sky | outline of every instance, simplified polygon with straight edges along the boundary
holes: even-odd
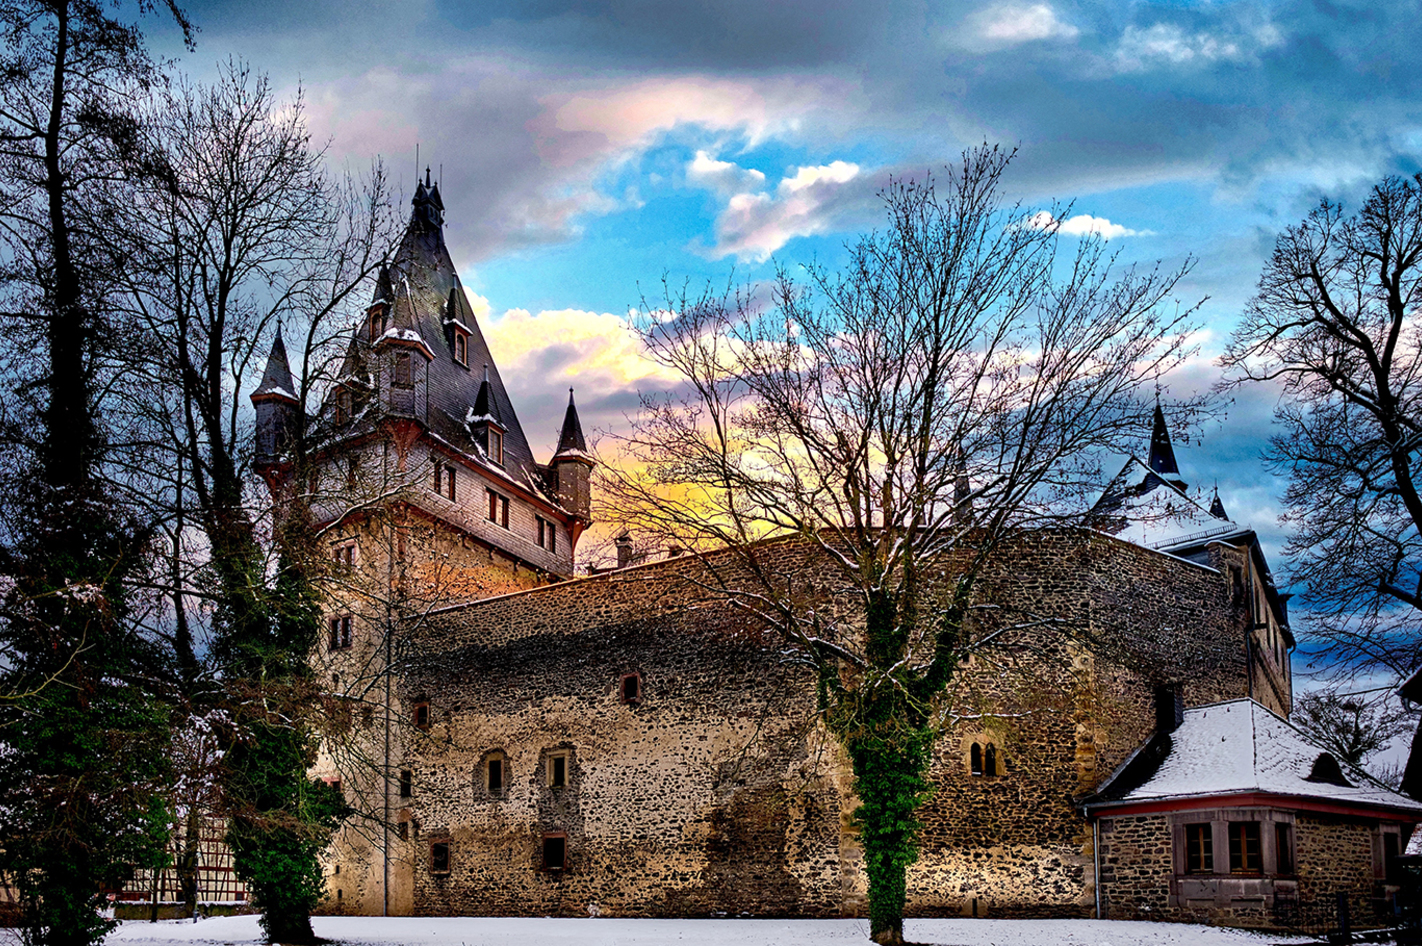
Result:
[[[312,129],[335,167],[362,172],[379,156],[408,196],[424,164],[441,180],[449,245],[536,452],[550,455],[570,384],[589,432],[620,427],[641,390],[664,390],[671,382],[640,359],[623,320],[662,280],[755,280],[814,259],[834,264],[850,238],[880,221],[879,190],[892,178],[919,178],[983,141],[1020,149],[1006,181],[1012,196],[1030,207],[1061,205],[1066,240],[1097,232],[1126,263],[1196,264],[1177,292],[1183,305],[1200,303],[1200,354],[1173,378],[1166,397],[1207,388],[1220,377],[1215,360],[1248,299],[1277,234],[1327,196],[1356,207],[1382,175],[1417,172],[1422,130],[1422,48],[1415,41],[1419,2],[1268,0],[962,3],[732,0],[482,0],[478,3],[253,0],[188,6],[200,30],[193,53],[157,18],[147,24],[152,47],[201,82],[230,55],[267,74],[286,97],[302,93]],[[1176,447],[1184,478],[1207,489],[1217,486],[1231,517],[1258,530],[1282,582],[1279,483],[1257,456],[1270,433],[1275,392],[1255,387],[1236,392],[1223,417]]]

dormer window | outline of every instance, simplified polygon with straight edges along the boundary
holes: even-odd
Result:
[[[413,387],[413,368],[411,355],[405,351],[396,354],[393,367],[392,382],[395,387],[408,389]]]
[[[336,393],[334,399],[334,421],[336,425],[345,425],[351,417],[351,399],[350,392],[344,389],[340,389]]]
[[[384,331],[384,313],[382,307],[377,306],[370,310],[368,320],[368,335],[369,341],[373,343],[379,339]]]
[[[488,431],[488,457],[494,462],[502,465],[503,461],[503,434],[499,431],[491,426]]]
[[[466,367],[468,366],[468,335],[456,327],[454,334],[454,358],[457,363]]]

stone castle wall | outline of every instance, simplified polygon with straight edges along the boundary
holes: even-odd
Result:
[[[728,606],[701,563],[690,557],[433,613],[408,632],[407,667],[399,684],[402,713],[427,700],[431,722],[428,732],[406,732],[405,762],[416,788],[399,816],[408,823],[414,912],[669,915],[728,913],[826,915],[863,913],[865,888],[852,821],[852,781],[840,752],[814,723],[811,679],[753,619]],[[1096,788],[1154,729],[1154,688],[1177,683],[1191,704],[1243,696],[1248,686],[1239,623],[1220,572],[1098,535],[1032,533],[988,571],[980,585],[979,635],[1017,624],[964,667],[953,686],[931,774],[939,790],[923,809],[923,854],[910,872],[910,910],[924,914],[1074,915],[1093,909],[1091,833],[1075,801]],[[807,548],[788,544],[773,549],[775,569],[823,606],[852,621],[848,601]],[[498,799],[481,790],[485,760],[495,751],[507,758],[510,788]],[[967,763],[971,742],[992,742],[1000,754],[1002,774],[972,775]],[[542,838],[553,831],[567,834],[568,869],[542,870]],[[565,789],[547,787],[547,757],[553,751],[569,752],[570,782]],[[621,703],[618,681],[634,671],[645,681],[641,705]],[[430,843],[449,843],[450,873],[430,871]]]

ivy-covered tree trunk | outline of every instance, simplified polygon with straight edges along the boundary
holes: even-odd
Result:
[[[308,658],[317,642],[320,626],[319,596],[309,577],[313,528],[300,501],[286,507],[279,537],[282,553],[273,585],[261,599],[266,614],[249,614],[220,639],[236,732],[224,761],[224,794],[229,823],[227,841],[232,850],[234,870],[253,892],[267,940],[274,943],[314,943],[310,914],[323,896],[325,882],[318,858],[348,812],[338,788],[308,777],[318,748],[312,713],[320,701]]]

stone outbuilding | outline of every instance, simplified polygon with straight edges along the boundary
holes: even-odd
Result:
[[[1097,831],[1098,910],[1110,918],[1189,920],[1231,925],[1319,927],[1337,923],[1341,897],[1355,922],[1381,921],[1393,915],[1398,885],[1397,861],[1422,815],[1422,803],[1385,789],[1314,744],[1290,722],[1251,699],[1240,699],[1186,709],[1177,727],[1159,731],[1083,806]]]

